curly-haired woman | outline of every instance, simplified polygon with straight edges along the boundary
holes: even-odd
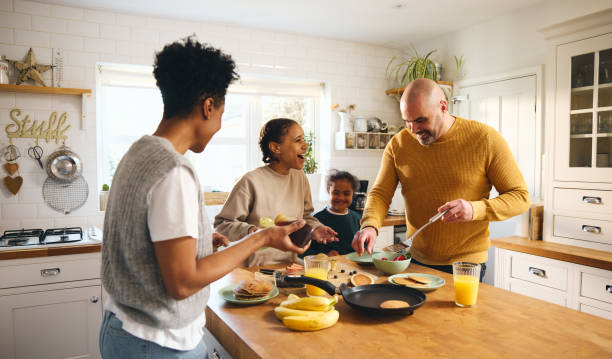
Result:
[[[202,152],[214,134],[220,129],[226,91],[230,83],[237,78],[234,60],[218,50],[189,38],[170,44],[156,55],[154,74],[164,102],[163,118],[153,136],[144,136],[133,144],[122,159],[115,173],[105,216],[102,256],[102,283],[108,294],[100,335],[100,348],[103,358],[202,358],[206,356],[206,349],[202,340],[205,317],[204,311],[209,295],[209,284],[230,272],[255,251],[264,246],[301,253],[305,251],[293,244],[287,235],[305,225],[303,220],[284,227],[271,227],[248,236],[232,247],[214,253],[214,248],[228,240],[221,236],[214,237],[202,203],[203,196],[196,173],[184,154],[188,149],[197,153]]]
[[[262,128],[259,137],[259,145],[262,152],[264,165],[243,175],[235,185],[221,211],[215,218],[214,224],[216,231],[226,236],[232,241],[239,239],[248,234],[258,232],[260,217],[273,217],[280,213],[293,218],[302,218],[313,228],[312,237],[316,242],[324,243],[337,241],[336,232],[321,223],[312,216],[313,208],[309,184],[307,178],[302,170],[304,163],[304,156],[308,148],[302,128],[295,120],[279,118],[268,121]],[[295,253],[283,252],[270,247],[256,252],[245,261],[244,265],[248,267],[256,265],[297,261]]]

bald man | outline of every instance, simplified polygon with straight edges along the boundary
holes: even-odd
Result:
[[[400,109],[406,128],[394,136],[385,149],[380,170],[375,183],[368,196],[361,222],[361,230],[356,233],[351,246],[357,253],[372,252],[379,231],[398,183],[400,182],[406,210],[407,235],[410,235],[436,213],[448,210],[441,220],[430,225],[414,238],[410,251],[414,262],[452,273],[452,263],[458,260],[485,264],[489,246],[489,221],[502,221],[526,211],[529,206],[529,193],[522,175],[505,140],[496,130],[482,123],[450,115],[444,93],[436,83],[427,79],[417,79],[407,86],[400,101]],[[492,185],[499,191],[499,196],[489,200]],[[485,275],[482,269],[481,278]]]

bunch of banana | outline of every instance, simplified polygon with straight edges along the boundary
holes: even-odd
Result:
[[[293,330],[302,331],[313,331],[327,328],[332,326],[338,321],[339,312],[333,308],[336,303],[336,298],[316,297],[300,297],[291,293],[286,301],[284,301],[274,310],[276,317],[282,321],[284,325]]]

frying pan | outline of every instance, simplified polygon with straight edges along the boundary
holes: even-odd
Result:
[[[425,294],[415,289],[403,286],[399,286],[391,284],[375,284],[358,286],[350,288],[344,283],[337,287],[330,282],[301,275],[303,276],[284,276],[283,280],[288,283],[300,283],[313,285],[322,289],[331,295],[337,294],[341,294],[345,302],[356,309],[378,314],[411,314],[425,302],[426,298]],[[407,302],[410,306],[402,308],[381,308],[379,304],[388,300],[399,300]]]

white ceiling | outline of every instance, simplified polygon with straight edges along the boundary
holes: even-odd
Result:
[[[231,25],[368,43],[401,48],[406,48],[412,43],[431,38],[489,20],[499,15],[535,5],[545,0],[365,0],[227,0],[223,1],[191,0],[36,0],[38,2],[125,13]]]

